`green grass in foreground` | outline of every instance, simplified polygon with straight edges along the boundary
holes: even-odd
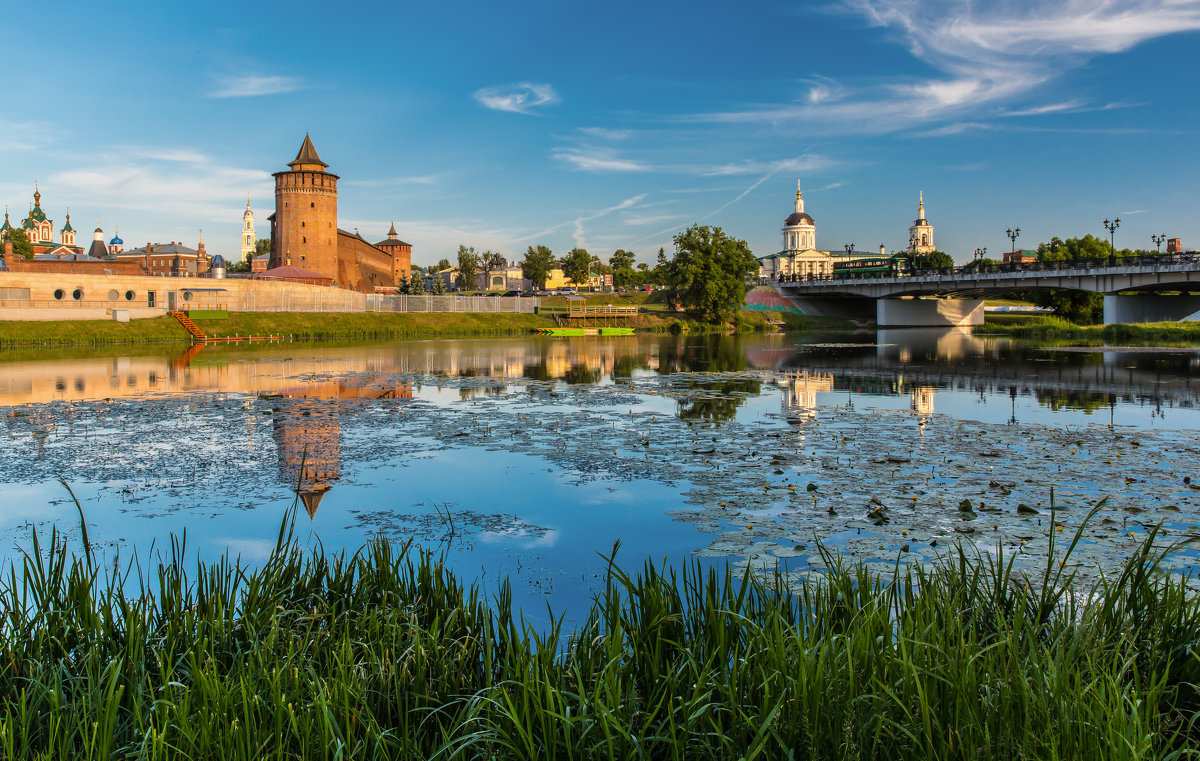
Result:
[[[73,554],[53,535],[49,548],[36,546],[0,586],[0,748],[6,758],[75,759],[658,759],[1187,759],[1199,756],[1200,604],[1177,577],[1161,573],[1149,540],[1119,575],[1093,589],[1082,588],[1054,559],[1032,584],[1015,574],[1005,556],[985,560],[960,550],[935,570],[913,569],[894,582],[826,555],[834,570],[791,591],[784,577],[740,577],[690,564],[674,571],[647,564],[633,576],[610,564],[606,582],[579,628],[530,626],[513,610],[507,585],[491,600],[455,577],[436,557],[376,540],[352,556],[301,551],[282,529],[275,553],[257,569],[228,560],[185,568],[186,549],[178,540],[143,579],[141,565],[94,564],[88,552]]]
[[[1056,317],[1045,315],[988,315],[985,324],[974,328],[973,332],[982,334],[1005,335],[1018,338],[1051,339],[1090,339],[1108,341],[1143,342],[1172,341],[1200,341],[1200,322],[1172,322],[1102,325],[1078,325]]]

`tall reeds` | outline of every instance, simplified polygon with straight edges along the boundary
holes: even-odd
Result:
[[[255,568],[230,559],[189,563],[185,537],[160,551],[152,567],[97,561],[89,546],[73,552],[56,532],[45,546],[35,534],[29,550],[0,586],[0,751],[6,758],[271,759],[959,759],[1178,759],[1199,757],[1200,604],[1180,577],[1163,573],[1152,535],[1120,573],[1091,588],[1082,587],[1060,564],[1074,545],[1047,561],[1045,573],[1026,580],[1003,554],[985,558],[960,550],[934,569],[916,567],[885,576],[825,552],[829,570],[795,586],[782,574],[741,576],[691,563],[675,569],[647,563],[636,573],[621,570],[614,560],[585,620],[569,631],[560,619],[532,626],[515,609],[506,585],[490,598],[456,578],[434,554],[377,540],[351,555],[300,549],[284,525],[273,555]]]

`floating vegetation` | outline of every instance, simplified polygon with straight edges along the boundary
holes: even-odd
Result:
[[[845,400],[815,403],[815,393],[833,391],[832,378],[805,376],[816,388],[810,401],[778,373],[752,370],[672,371],[666,366],[597,384],[457,372],[305,372],[282,385],[301,390],[290,394],[180,393],[11,407],[1,418],[10,445],[0,450],[0,469],[6,484],[50,483],[59,472],[96,489],[96,499],[130,517],[188,516],[239,521],[247,511],[286,503],[299,478],[310,515],[339,487],[375,486],[338,521],[360,532],[438,544],[448,533],[444,516],[411,509],[414,498],[446,503],[426,474],[433,461],[456,459],[469,482],[473,463],[494,453],[527,457],[602,506],[606,490],[650,482],[671,486],[675,498],[643,505],[644,515],[668,513],[683,530],[698,532],[691,550],[704,557],[731,559],[737,568],[782,569],[796,577],[825,566],[817,541],[884,568],[932,563],[959,539],[992,556],[1003,549],[1022,568],[1039,567],[1048,554],[1047,529],[1052,500],[1063,531],[1075,531],[1090,504],[1107,499],[1073,556],[1087,581],[1121,567],[1151,527],[1162,523],[1159,540],[1181,543],[1162,563],[1177,572],[1200,565],[1200,492],[1188,483],[1200,446],[1193,433],[1159,428],[1128,429],[1099,420],[1083,425],[985,424],[923,409],[885,409]],[[473,500],[454,500],[460,545],[468,535],[528,541],[569,532],[575,513],[569,509],[534,516],[520,509],[497,510],[482,484]],[[584,551],[564,574],[587,572],[595,557]],[[615,537],[641,532],[644,521],[611,526]],[[94,529],[114,541],[124,534],[115,522]],[[19,540],[22,523],[7,532]]]

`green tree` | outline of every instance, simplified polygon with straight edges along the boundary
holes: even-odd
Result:
[[[452,263],[446,258],[441,258],[434,267],[434,272],[440,272],[453,267]]]
[[[694,225],[687,230],[675,236],[676,254],[666,266],[666,284],[683,304],[689,313],[700,319],[711,322],[724,321],[732,318],[744,302],[748,281],[757,272],[758,264],[745,241],[726,236],[721,228]]]
[[[19,228],[10,228],[7,238],[12,242],[13,257],[22,257],[26,259],[32,259],[34,255],[33,248],[24,230]]]
[[[425,278],[424,273],[419,269],[413,269],[409,293],[412,295],[425,295],[425,290],[424,284]]]
[[[567,279],[577,286],[586,286],[592,261],[590,254],[586,249],[574,248],[562,259],[562,268]]]
[[[254,256],[270,255],[272,246],[270,239],[265,238],[263,239],[257,239],[255,245]]]
[[[476,280],[482,266],[481,256],[477,254],[474,248],[460,245],[457,256],[458,264],[457,263],[458,272],[455,278],[455,285],[461,290],[468,290],[476,288]]]
[[[398,291],[400,294],[407,295],[411,293],[411,284],[408,276],[402,274],[397,285]]]
[[[934,251],[926,254],[917,255],[922,269],[952,269],[955,265],[953,258],[944,252],[939,250]]]
[[[609,262],[614,272],[624,269],[632,269],[635,262],[635,253],[621,249],[617,249],[610,258]]]
[[[535,246],[529,246],[524,258],[520,264],[522,271],[522,277],[529,280],[538,288],[544,288],[547,278],[555,263],[553,252],[547,246],[539,245]]]
[[[436,295],[443,295],[445,292],[445,285],[444,278],[440,272],[435,272],[433,275],[431,285],[431,294]]]
[[[1030,293],[1029,297],[1036,305],[1052,309],[1057,316],[1078,324],[1096,324],[1102,321],[1103,311],[1103,298],[1101,294],[1065,289],[1050,289]],[[1045,263],[1060,263],[1087,260],[1108,260],[1113,253],[1108,241],[1088,235],[1064,240],[1054,235],[1049,243],[1039,243],[1037,250],[1038,261]]]

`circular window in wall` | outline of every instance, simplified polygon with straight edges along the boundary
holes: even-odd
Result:
[[[53,294],[53,297],[57,300],[62,300],[65,295],[64,289],[56,289]]]
[[[135,292],[131,290],[125,291],[125,300],[132,301],[135,297]]]
[[[119,300],[119,292],[116,290],[110,290],[108,296],[108,301],[115,301]]]
[[[191,301],[193,297],[192,292],[188,291],[183,291],[182,297],[184,301]]]
[[[76,288],[72,293],[73,299],[77,301],[82,300],[84,293],[81,288]]]

